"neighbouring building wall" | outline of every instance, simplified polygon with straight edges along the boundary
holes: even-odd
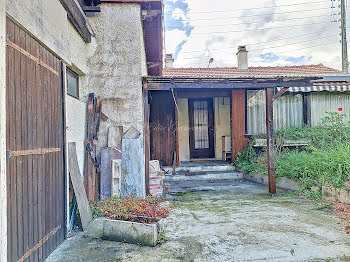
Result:
[[[0,1],[0,261],[7,261],[7,192],[6,169],[6,16],[5,1]]]
[[[215,132],[215,158],[219,160],[222,160],[222,153],[223,149],[222,144],[222,137],[225,136],[231,136],[231,117],[230,113],[231,105],[231,101],[230,97],[215,97],[214,100],[214,110]]]
[[[95,34],[97,47],[92,55],[89,54],[88,62],[89,70],[88,76],[83,79],[87,88],[81,92],[81,98],[86,100],[89,92],[93,92],[102,99],[102,111],[109,119],[105,122],[101,122],[100,126],[99,141],[99,147],[107,146],[107,134],[109,126],[123,126],[125,132],[133,125],[141,134],[141,139],[143,139],[144,117],[142,89],[142,76],[146,73],[145,52],[145,48],[143,38],[143,32],[141,16],[141,8],[139,4],[113,4],[103,3],[101,6],[101,13],[97,16],[93,17],[89,17],[89,21]]]
[[[345,115],[346,122],[350,121],[350,93],[332,93],[326,92],[328,93],[314,93],[310,94],[311,108],[311,125],[314,126],[318,124],[319,120],[327,115],[327,112],[339,112],[337,109],[342,108],[341,113]]]
[[[189,122],[188,99],[186,98],[180,98],[177,100],[179,109],[178,119],[179,141],[179,153],[180,161],[189,161],[190,159],[189,137]]]

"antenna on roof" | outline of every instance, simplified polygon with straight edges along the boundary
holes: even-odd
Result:
[[[208,65],[208,69],[210,66],[210,64],[214,62],[214,58],[210,58]]]

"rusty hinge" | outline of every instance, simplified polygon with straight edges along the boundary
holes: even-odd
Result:
[[[59,152],[61,151],[61,148],[39,148],[30,150],[10,151],[7,151],[7,158],[19,156],[37,155],[43,155],[48,153]]]

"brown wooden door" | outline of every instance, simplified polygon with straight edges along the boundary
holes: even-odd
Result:
[[[189,113],[190,135],[190,158],[213,158],[215,154],[214,153],[214,127],[213,104],[213,99],[212,98],[208,99],[189,99]]]
[[[171,92],[167,91],[155,91],[151,93],[150,106],[150,138],[151,142],[150,144],[151,160],[159,160],[161,164],[166,166],[170,166],[174,163],[175,140],[175,106],[173,98]]]
[[[23,30],[11,21],[7,19],[7,86],[6,90],[7,102],[7,148],[8,160],[7,169],[8,221],[8,261],[42,261],[65,239],[65,188],[63,112],[63,98],[60,60],[55,57]]]

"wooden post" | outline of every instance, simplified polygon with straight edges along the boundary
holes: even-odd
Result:
[[[0,1],[0,113],[0,179],[0,261],[7,261],[7,218],[7,186],[8,186],[6,166],[6,126],[7,128],[6,121],[7,114],[6,107],[7,98],[6,91],[6,5],[5,1]]]
[[[143,96],[144,104],[143,102],[144,110],[144,142],[145,162],[145,177],[146,195],[149,195],[150,190],[149,189],[149,171],[150,151],[150,140],[149,119],[149,108],[148,91],[147,84],[145,81],[143,84]]]
[[[176,144],[175,142],[176,150],[175,156],[176,162],[176,166],[178,166],[180,165],[179,150],[179,139],[178,122],[178,110],[177,101],[178,95],[176,91],[175,92],[174,96],[175,98],[175,123],[176,129],[175,138]]]
[[[266,97],[266,120],[267,142],[267,149],[268,171],[269,191],[272,195],[276,193],[276,187],[275,168],[274,147],[274,140],[273,119],[273,88],[267,88],[265,89]]]

